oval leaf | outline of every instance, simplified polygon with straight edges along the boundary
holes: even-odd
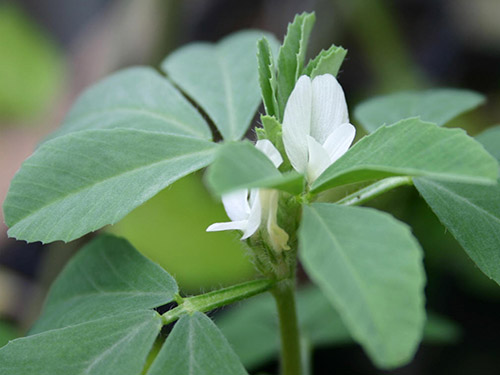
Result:
[[[58,277],[51,288],[41,316],[30,333],[35,333],[64,327],[108,316],[113,316],[121,313],[154,308],[171,302],[179,291],[175,280],[163,269],[143,256],[125,240],[111,235],[101,235],[83,248],[71,260]]]
[[[244,31],[228,36],[215,45],[208,43],[194,43],[175,51],[162,63],[162,67],[172,81],[181,88],[184,92],[201,106],[214,122],[225,140],[239,140],[247,130],[260,102],[260,94],[256,54],[257,50],[257,41],[265,35],[271,43],[277,43],[271,35],[256,31]]]
[[[482,146],[471,138],[462,129],[447,129],[437,127],[433,124],[424,122],[416,118],[402,120],[396,124],[386,127],[381,127],[375,132],[363,138],[357,143],[342,157],[328,168],[312,185],[313,191],[318,192],[339,185],[393,176],[426,176],[443,180],[476,183],[494,184],[498,176],[498,166],[496,160],[484,150]]]
[[[196,312],[192,315],[184,315],[176,324],[146,375],[162,375],[166,374],[185,375],[195,374],[200,375],[248,375],[238,358],[223,335],[210,319],[200,312]]]
[[[4,213],[9,230],[8,235],[31,242],[36,241],[49,242],[58,240],[69,241],[109,224],[115,223],[136,207],[143,203],[174,181],[211,163],[216,144],[190,137],[127,129],[91,130],[71,133],[54,139],[43,144],[31,157],[26,160],[14,178],[4,204]]]
[[[485,98],[481,95],[472,91],[457,89],[433,89],[420,92],[402,92],[374,98],[366,101],[357,106],[354,113],[355,117],[368,132],[372,132],[384,124],[388,125],[409,117],[419,117],[424,121],[431,122],[441,126],[461,114],[475,108],[484,102]]]
[[[359,342],[377,365],[386,368],[398,366],[408,362],[413,356],[419,344],[425,319],[424,292],[425,276],[422,261],[422,250],[407,226],[393,219],[390,215],[366,208],[337,206],[332,204],[313,204],[304,208],[303,220],[299,231],[301,259],[308,274],[319,287],[339,313],[355,340]]]

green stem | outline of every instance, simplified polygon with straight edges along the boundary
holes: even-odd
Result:
[[[358,205],[362,204],[388,191],[400,186],[407,185],[413,185],[412,177],[406,176],[401,177],[394,177],[383,179],[341,199],[334,203],[349,206]]]
[[[269,290],[275,285],[275,281],[266,279],[260,279],[251,281],[214,291],[204,294],[186,298],[180,298],[180,305],[162,315],[163,324],[166,325],[178,319],[185,314],[190,314],[197,311],[202,312],[206,312],[259,294]]]
[[[294,281],[289,279],[278,284],[273,290],[278,312],[281,337],[281,375],[302,375],[302,355],[300,345],[300,337],[296,309]]]

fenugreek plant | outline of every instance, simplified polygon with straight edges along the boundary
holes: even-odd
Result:
[[[127,375],[191,374],[224,375],[247,374],[248,353],[260,350],[259,358],[272,356],[279,350],[282,375],[309,374],[308,348],[328,340],[353,341],[359,343],[378,368],[394,368],[410,361],[423,337],[425,316],[423,252],[408,226],[386,213],[360,205],[401,185],[413,185],[476,264],[489,277],[500,283],[500,187],[498,183],[500,128],[493,128],[475,140],[462,130],[440,127],[451,119],[483,102],[482,96],[465,90],[439,90],[400,93],[367,101],[356,108],[356,118],[368,134],[352,145],[357,130],[350,122],[344,93],[336,78],[347,51],[334,45],[306,63],[305,55],[315,15],[304,13],[291,22],[281,47],[273,36],[255,30],[236,33],[215,44],[195,43],[182,48],[167,57],[160,67],[164,74],[143,66],[120,71],[87,90],[77,101],[59,129],[36,149],[14,178],[3,208],[10,236],[30,242],[71,241],[117,221],[179,178],[207,166],[205,185],[223,201],[229,221],[208,226],[207,231],[240,230],[242,243],[260,276],[253,281],[185,298],[168,272],[144,257],[122,238],[100,234],[73,258],[52,286],[41,315],[27,337],[14,340],[0,350],[0,373],[4,375],[114,374]],[[278,327],[256,332],[265,341],[253,350],[237,348],[229,343],[234,335],[248,335],[251,349],[254,328],[269,308],[277,311]],[[275,307],[259,296],[239,305],[218,327],[203,313],[266,292],[275,299]],[[297,290],[296,272],[299,261],[315,287]],[[254,132],[247,132],[262,99],[265,109]],[[255,324],[237,324],[246,313]],[[169,335],[161,334],[162,327],[174,323]],[[246,134],[256,135],[257,141],[240,140]]]

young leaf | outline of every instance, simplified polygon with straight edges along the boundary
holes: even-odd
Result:
[[[303,74],[308,75],[312,79],[318,75],[329,74],[337,76],[339,70],[348,51],[343,48],[338,46],[333,45],[327,50],[322,50],[314,59],[310,60],[308,64],[303,73]]]
[[[310,33],[315,22],[315,17],[314,13],[304,13],[300,15],[296,15],[293,22],[288,25],[287,33],[284,39],[283,45],[280,47],[277,62],[278,71],[277,78],[277,98],[279,107],[278,120],[282,121],[286,103],[294,87],[296,82],[303,70],[304,66],[305,56],[309,39]]]
[[[200,43],[191,44],[176,51],[166,58],[162,64],[163,70],[168,74],[169,78],[204,109],[214,122],[225,140],[238,140],[245,134],[260,102],[260,95],[257,62],[256,64],[257,41],[265,35],[271,44],[277,43],[271,35],[255,31],[243,31],[222,39],[218,44]]]
[[[381,126],[391,124],[406,118],[413,117],[420,117],[424,121],[434,123],[441,126],[461,114],[475,108],[484,102],[485,98],[480,94],[468,90],[454,89],[434,89],[430,90],[417,92],[402,92],[370,99],[357,106],[354,113],[355,117],[368,132],[372,132]]]
[[[54,139],[45,143],[26,161],[14,178],[4,204],[4,212],[10,236],[30,242],[36,241],[49,242],[58,240],[69,241],[109,224],[115,223],[136,207],[143,203],[174,181],[205,166],[211,162],[216,147],[214,143],[194,138],[132,129],[110,129],[75,132]]]
[[[411,118],[399,122],[393,125],[381,127],[375,132],[363,138],[357,143],[342,157],[328,168],[312,185],[313,191],[318,192],[338,185],[392,176],[424,176],[443,180],[476,183],[494,183],[498,176],[498,166],[496,160],[485,151],[483,147],[471,138],[461,129],[449,129],[437,127],[433,124],[424,122],[417,118]]]
[[[486,150],[500,162],[500,125],[497,125],[486,130],[482,132],[475,137],[477,141],[479,141],[486,149]]]
[[[258,41],[257,48],[258,49],[257,53],[259,73],[259,80],[262,96],[262,97],[266,112],[270,116],[275,116],[278,109],[276,98],[276,69],[274,63],[274,59],[269,41],[264,37]]]
[[[210,319],[200,312],[196,312],[191,315],[185,315],[177,322],[155,360],[146,375],[162,375],[166,374],[185,375],[195,374],[200,375],[249,375],[223,335]]]
[[[303,218],[299,233],[301,259],[308,274],[319,287],[339,313],[355,340],[361,344],[372,359],[379,367],[389,368],[405,364],[413,357],[421,338],[425,318],[424,299],[424,290],[425,275],[422,262],[422,250],[407,226],[397,221],[387,214],[368,208],[338,206],[333,204],[313,204],[304,208]]]
[[[147,355],[160,331],[162,322],[159,314],[153,311],[142,310],[89,321],[64,328],[57,329],[15,340],[0,349],[0,374],[5,375],[31,375],[35,373],[39,375],[93,375],[112,374],[135,375],[139,374],[145,363]]]
[[[241,303],[215,318],[216,324],[234,349],[247,369],[252,369],[277,357],[280,349],[279,334],[279,327],[275,311],[275,302],[270,294],[264,294]],[[301,336],[307,340],[315,349],[319,346],[343,345],[352,342],[351,336],[339,315],[317,287],[307,287],[298,290],[296,297]],[[456,342],[460,332],[459,328],[452,322],[440,316],[433,314],[429,314],[424,327],[423,342],[448,344]]]
[[[211,189],[218,195],[241,189],[258,187],[265,188],[273,188],[289,192],[292,194],[298,194],[302,192],[304,181],[303,176],[297,173],[293,172],[282,174],[276,168],[268,157],[249,142],[239,142],[226,144],[218,150],[216,158],[214,162],[207,171],[207,181]]]
[[[109,235],[101,235],[83,248],[79,252],[69,263],[55,281],[51,288],[41,316],[30,333],[36,333],[65,327],[104,317],[111,317],[121,313],[154,308],[171,302],[178,290],[175,280],[163,269],[146,258],[136,250],[125,240]]]
[[[500,183],[490,186],[441,182],[425,178],[414,179],[415,186],[436,215],[462,246],[470,257],[485,274],[500,284]]]
[[[95,129],[129,128],[133,129],[183,135],[211,140],[212,136],[209,127],[198,112],[179,92],[169,81],[152,69],[144,67],[136,67],[127,69],[114,74],[85,91],[76,102],[64,121],[62,127],[49,137],[52,138],[75,131]]]

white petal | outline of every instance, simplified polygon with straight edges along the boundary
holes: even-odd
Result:
[[[327,152],[322,145],[317,142],[310,136],[307,137],[308,142],[309,154],[309,161],[307,171],[307,178],[310,183],[314,181],[331,163],[331,160]]]
[[[248,189],[243,189],[222,196],[222,200],[225,209],[228,216],[232,221],[236,221],[247,220],[250,214],[250,207],[248,203]]]
[[[251,192],[255,194],[253,196],[250,214],[248,218],[248,223],[245,229],[241,241],[249,237],[255,233],[261,224],[262,212],[261,204],[259,194],[259,189],[255,189]]]
[[[344,123],[348,123],[348,111],[344,93],[342,88],[334,76],[329,74],[316,76],[312,82],[312,99],[311,130],[309,134],[321,144],[323,144],[329,135],[339,126]]]
[[[256,143],[256,148],[263,152],[273,163],[277,169],[282,163],[283,159],[280,153],[273,144],[273,143],[266,139],[262,140],[258,140]]]
[[[328,137],[323,146],[323,148],[327,151],[329,156],[332,163],[339,159],[342,155],[346,153],[353,141],[356,133],[356,130],[354,126],[348,123],[344,123],[334,130],[334,132]]]
[[[235,221],[219,223],[215,223],[209,226],[206,230],[208,232],[218,231],[231,230],[239,230],[243,231],[247,228],[248,224],[248,220],[245,220],[241,221]]]
[[[307,166],[308,152],[306,136],[310,134],[311,115],[312,93],[311,81],[309,77],[305,76],[301,76],[297,82],[289,98],[285,108],[283,123],[283,140],[286,153],[292,165],[297,171],[301,173],[305,172]]]

